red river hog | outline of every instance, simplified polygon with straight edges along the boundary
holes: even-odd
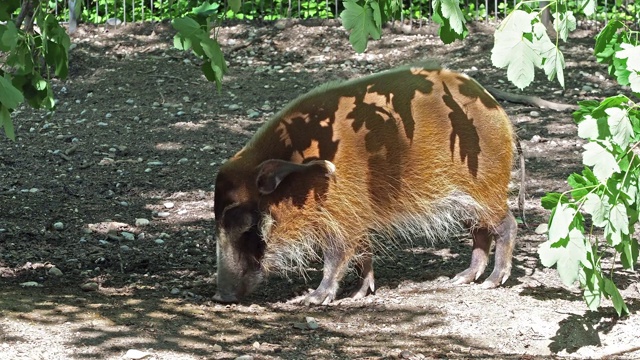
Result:
[[[269,272],[305,269],[310,260],[323,259],[323,275],[320,285],[302,299],[307,304],[328,304],[336,298],[340,281],[349,265],[354,264],[360,280],[351,296],[359,299],[375,291],[372,255],[376,249],[383,250],[399,239],[427,238],[444,239],[466,228],[473,234],[473,248],[469,268],[454,276],[454,283],[472,283],[482,275],[487,264],[491,243],[495,239],[495,267],[482,286],[488,288],[499,286],[510,276],[517,224],[507,204],[515,140],[510,120],[494,98],[475,81],[465,75],[437,67],[424,65],[403,67],[353,80],[323,85],[296,99],[261,127],[244,148],[222,165],[216,178],[214,206],[217,244],[217,291],[213,299],[222,302],[236,302],[251,291]]]

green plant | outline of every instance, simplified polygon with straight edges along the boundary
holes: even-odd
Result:
[[[6,0],[0,4],[0,53],[5,54],[0,57],[0,126],[8,137],[15,140],[15,133],[11,113],[26,99],[29,104],[36,108],[44,107],[53,110],[55,103],[50,81],[53,76],[65,79],[68,73],[68,52],[70,44],[70,40],[65,31],[59,24],[55,16],[46,12],[46,1],[32,1],[24,4],[18,16],[14,20],[11,15],[17,12],[21,5],[19,0]]]
[[[583,163],[587,166],[581,174],[572,174],[567,181],[573,190],[561,194],[549,193],[542,199],[544,208],[553,209],[549,224],[549,240],[540,246],[539,252],[542,263],[546,266],[556,265],[562,280],[568,285],[578,280],[584,292],[584,297],[590,309],[596,309],[600,304],[602,298],[610,298],[618,315],[629,312],[614,280],[614,268],[619,262],[624,269],[634,271],[638,260],[638,239],[633,237],[635,226],[638,222],[640,198],[640,106],[627,96],[619,95],[601,101],[585,101],[580,103],[580,109],[573,114],[578,124],[578,135],[590,141],[584,146]],[[594,51],[598,61],[608,64],[610,73],[623,85],[630,85],[634,93],[640,93],[640,47],[638,43],[638,33],[626,27],[619,21],[611,21],[598,35]],[[590,216],[590,222],[586,222],[582,211]]]
[[[188,16],[177,18],[172,21],[172,26],[178,31],[174,38],[174,46],[179,49],[184,51],[193,50],[191,51],[203,60],[201,68],[205,76],[208,81],[215,82],[218,89],[220,92],[222,79],[227,70],[226,63],[218,42],[217,38],[220,22],[225,18],[225,13],[218,3],[203,2],[199,7],[194,8]],[[240,9],[240,0],[230,0],[229,3],[232,10],[236,12]]]

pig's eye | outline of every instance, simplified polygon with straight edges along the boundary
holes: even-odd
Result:
[[[240,253],[248,255],[248,257],[258,262],[263,258],[266,247],[266,244],[260,235],[257,224],[255,224],[246,231],[241,235],[238,242],[238,246]]]

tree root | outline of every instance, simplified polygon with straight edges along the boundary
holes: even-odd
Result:
[[[559,103],[548,101],[535,96],[514,94],[486,86],[487,91],[493,96],[497,99],[511,102],[525,104],[543,108],[547,108],[558,111],[577,110],[579,106],[569,104]]]

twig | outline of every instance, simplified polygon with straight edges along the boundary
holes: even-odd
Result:
[[[494,87],[484,86],[490,94],[496,98],[499,99],[511,102],[524,104],[547,108],[558,111],[577,110],[578,106],[569,104],[559,103],[548,101],[535,96],[514,94],[493,88]]]
[[[633,352],[640,350],[640,346],[634,346],[632,347],[631,347],[613,352],[600,356],[600,358],[607,358],[622,355],[626,353]]]
[[[20,12],[15,22],[16,28],[20,29],[24,21],[27,16],[31,11],[33,6],[31,0],[27,0],[22,3],[22,4]]]

